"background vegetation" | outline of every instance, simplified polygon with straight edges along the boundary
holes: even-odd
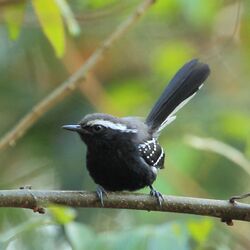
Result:
[[[10,189],[29,184],[35,189],[95,190],[95,186],[87,173],[85,162],[86,147],[81,142],[77,135],[61,130],[61,125],[78,122],[86,113],[97,112],[106,112],[121,116],[135,115],[145,116],[161,92],[178,68],[187,61],[193,58],[199,58],[210,65],[212,73],[208,81],[191,103],[178,113],[178,119],[163,131],[160,141],[166,152],[166,163],[155,184],[158,190],[165,194],[226,199],[232,195],[249,192],[250,154],[250,103],[249,99],[250,61],[250,1],[212,0],[208,1],[194,0],[158,0],[138,24],[123,37],[105,56],[104,60],[89,74],[87,82],[82,84],[73,94],[66,98],[35,124],[32,128],[16,145],[1,152],[0,165],[0,189]],[[136,6],[140,1],[133,0],[123,1],[77,0],[73,1],[55,0],[34,0],[32,1],[0,1],[0,132],[2,136],[11,128],[39,101],[77,70],[93,51]],[[248,223],[236,222],[234,227],[229,227],[214,219],[154,212],[96,209],[74,209],[62,207],[52,207],[44,216],[19,209],[0,209],[0,249],[20,249],[188,249],[250,249],[250,227]],[[229,145],[238,151],[230,151],[221,144],[217,145],[218,140]],[[206,137],[214,138],[216,141],[206,141]],[[205,148],[214,150],[200,150]]]

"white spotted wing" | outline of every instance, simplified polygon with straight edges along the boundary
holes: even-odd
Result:
[[[147,141],[143,143],[139,144],[138,149],[141,156],[147,164],[153,167],[160,168],[164,168],[164,162],[165,154],[162,148],[154,138],[152,139]]]

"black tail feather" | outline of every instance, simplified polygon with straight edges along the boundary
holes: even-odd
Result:
[[[196,59],[194,59],[184,65],[176,74],[170,82],[154,106],[148,116],[146,120],[147,125],[148,125],[153,133],[158,131],[162,125],[175,109],[188,98],[197,92],[200,87],[204,82],[208,76],[210,72],[209,66],[207,64],[201,63]]]

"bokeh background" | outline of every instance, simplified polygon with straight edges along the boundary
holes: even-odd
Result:
[[[159,0],[148,11],[144,17],[111,48],[94,70],[89,73],[87,82],[82,83],[79,88],[43,116],[14,147],[10,147],[0,152],[0,189],[12,189],[29,184],[36,189],[94,190],[95,186],[88,174],[85,164],[86,147],[75,134],[62,130],[61,125],[78,122],[84,115],[93,112],[106,112],[121,116],[146,116],[155,101],[177,69],[193,57],[209,63],[212,72],[206,84],[190,103],[178,113],[177,120],[166,128],[159,139],[166,152],[165,168],[159,175],[154,187],[165,194],[222,199],[227,199],[233,195],[249,192],[250,152],[250,1],[230,0]],[[133,11],[140,1],[97,0],[51,1],[44,0],[22,1],[0,0],[0,131],[1,137],[18,122],[36,104],[58,86],[82,65],[90,55],[114,29],[120,23]],[[76,209],[56,206],[49,209],[44,216],[20,209],[0,209],[0,249],[60,249],[64,250],[79,249],[250,249],[250,225],[246,222],[236,222],[230,227],[213,218],[167,213],[101,209]],[[64,22],[63,30],[60,24],[60,17]],[[55,13],[55,20],[50,16]],[[45,19],[49,12],[50,18]],[[141,191],[149,193],[147,189]]]

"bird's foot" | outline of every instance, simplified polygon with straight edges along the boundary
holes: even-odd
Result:
[[[235,196],[231,197],[229,200],[230,203],[234,204],[235,202],[235,200],[243,199],[249,197],[250,195],[250,193],[246,193],[246,194]]]
[[[159,205],[160,206],[161,206],[163,201],[164,201],[164,199],[161,193],[159,192],[155,189],[154,189],[152,185],[148,186],[150,187],[150,195],[155,197],[156,198]]]
[[[102,207],[104,207],[104,203],[103,198],[104,196],[108,197],[106,190],[102,187],[103,186],[98,185],[96,191],[97,196],[101,203]]]

